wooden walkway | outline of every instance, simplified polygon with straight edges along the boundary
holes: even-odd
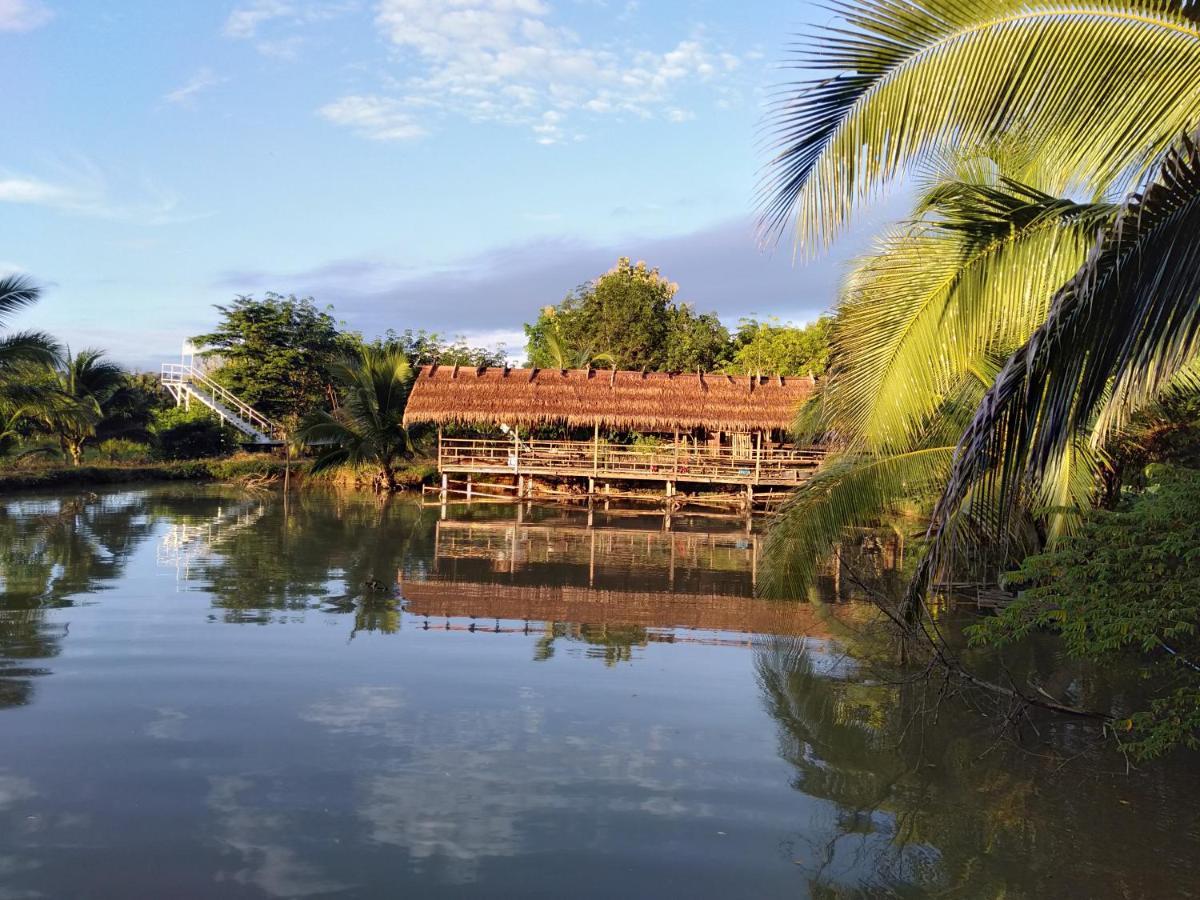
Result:
[[[677,483],[719,484],[752,488],[756,486],[794,486],[802,483],[823,459],[823,451],[817,448],[797,449],[766,449],[760,444],[741,452],[729,447],[711,448],[669,443],[649,448],[615,444],[598,440],[588,441],[493,440],[439,438],[438,469],[443,474],[473,474],[586,478],[595,481],[639,480],[666,483],[669,496]]]

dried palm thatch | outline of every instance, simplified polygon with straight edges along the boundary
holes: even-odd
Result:
[[[703,428],[716,431],[788,430],[798,406],[809,397],[815,384],[811,377],[733,376],[714,374],[677,374],[577,369],[561,370],[429,366],[421,369],[412,388],[405,415],[405,426],[417,423],[454,424],[505,424],[516,426],[563,424],[572,427],[596,426],[654,432]]]

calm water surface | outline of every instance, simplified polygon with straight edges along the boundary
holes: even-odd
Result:
[[[424,509],[407,502],[311,495],[291,499],[212,488],[156,488],[4,498],[0,509],[0,898],[385,897],[1200,897],[1200,785],[1187,759],[1127,775],[1118,759],[1062,763],[1094,740],[1071,723],[1048,722],[1032,753],[1004,741],[980,717],[949,709],[934,725],[912,728],[909,689],[877,681],[864,661],[872,615],[867,604],[775,604],[753,599],[759,540],[735,522],[654,517],[578,512],[491,507]],[[885,571],[898,548],[867,546],[861,563]],[[821,593],[844,596],[845,586],[826,578]]]

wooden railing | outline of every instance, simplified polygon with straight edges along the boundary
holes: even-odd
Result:
[[[439,469],[444,472],[472,472],[589,476],[598,477],[753,484],[798,484],[824,458],[821,448],[736,450],[729,447],[714,448],[667,444],[656,447],[637,447],[600,441],[569,441],[458,439],[443,438],[439,442]]]

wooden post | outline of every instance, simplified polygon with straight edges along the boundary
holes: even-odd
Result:
[[[677,425],[674,429],[674,448],[673,471],[675,475],[678,475],[679,467],[679,429]]]
[[[440,498],[443,504],[446,502],[448,493],[448,474],[443,471],[441,479],[441,487]]]
[[[443,464],[442,462],[443,456],[443,428],[441,424],[438,425],[438,439],[437,462],[438,471],[441,472]]]
[[[466,498],[468,502],[472,499],[473,489],[473,476],[468,472],[466,479]]]
[[[598,475],[599,451],[599,424],[597,420],[594,427],[593,452],[593,476]]]
[[[762,438],[762,432],[760,431],[755,433],[756,446],[755,451],[756,460],[755,463],[755,483],[759,483],[761,476]]]

